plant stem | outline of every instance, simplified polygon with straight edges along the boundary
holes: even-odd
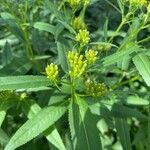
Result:
[[[150,37],[148,37],[146,38],[141,40],[137,42],[138,44],[150,41]]]
[[[122,20],[120,24],[116,30],[113,36],[109,39],[108,43],[112,43],[113,40],[117,33],[120,31],[124,24],[126,24],[126,22],[127,22],[129,17],[131,14],[132,13],[128,13],[123,19],[122,17]]]
[[[135,81],[139,79],[139,76],[136,76],[128,80],[121,82],[117,83],[110,88],[113,90],[114,90],[121,86],[131,82]]]
[[[75,79],[71,78],[71,97],[74,102],[75,99],[75,89],[74,80]]]

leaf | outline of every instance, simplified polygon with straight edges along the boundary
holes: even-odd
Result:
[[[124,150],[131,150],[131,145],[129,131],[128,125],[126,119],[119,118],[115,118],[115,124],[117,132],[118,137],[119,136],[123,149]]]
[[[136,50],[136,52],[139,48],[137,46],[131,45],[132,46],[128,46],[128,47],[116,52],[116,53],[113,54],[104,58],[103,60],[103,64],[104,66],[108,66],[116,63],[120,61],[125,57],[127,57]]]
[[[137,69],[144,80],[149,87],[150,85],[150,61],[149,57],[144,54],[145,53],[139,53],[141,54],[137,54],[134,58],[133,56],[133,61]]]
[[[127,100],[127,104],[134,105],[149,105],[149,101],[144,99],[137,96],[129,96]]]
[[[7,109],[4,104],[4,103],[3,101],[0,105],[0,128],[5,118]]]
[[[71,104],[69,110],[69,122],[71,133],[72,138],[74,146],[74,149],[79,150],[84,149],[89,150],[93,150],[98,149],[96,148],[102,149],[99,133],[97,128],[96,125],[98,121],[98,119],[95,115],[91,114],[90,110],[89,110],[87,105],[85,101],[78,98],[77,101],[78,104],[71,102]]]
[[[32,63],[25,58],[14,58],[9,64],[5,66],[1,69],[0,70],[0,76],[16,75],[21,75],[25,74],[31,69],[32,65]]]
[[[9,36],[8,36],[2,39],[0,39],[0,46],[4,47],[6,43],[6,42],[10,43],[11,46],[15,45],[19,43],[19,40],[15,37],[17,36],[11,35]]]
[[[9,139],[8,135],[0,128],[0,142],[2,145],[6,145],[8,143]]]
[[[50,13],[55,15],[57,19],[62,20],[64,20],[64,16],[65,18],[64,14],[62,14],[60,10],[58,10],[57,6],[58,8],[58,6],[49,0],[44,0],[44,4],[46,9],[47,9],[48,13],[49,11]]]
[[[59,62],[64,72],[67,72],[68,70],[68,66],[65,52],[66,48],[65,50],[65,45],[59,42],[57,42],[58,56]]]
[[[66,150],[62,140],[55,126],[54,125],[50,127],[49,128],[49,129],[44,132],[44,134],[49,142],[50,142],[56,147],[60,150]],[[22,105],[24,110],[25,110],[26,113],[29,119],[33,118],[41,109],[39,105],[37,103],[28,101],[24,101]]]
[[[143,139],[145,142],[147,138],[147,133],[150,133],[148,132],[147,131],[147,126],[143,125],[138,129],[137,133],[135,133],[133,142],[131,143],[134,145],[138,145],[139,143],[143,143]]]
[[[59,21],[65,28],[69,30],[70,33],[75,34],[76,34],[76,32],[70,25],[63,21],[59,20]]]
[[[15,17],[9,13],[5,12],[3,12],[0,14],[4,21],[8,26],[10,30],[15,36],[21,40],[25,41],[25,38],[23,32],[21,28],[17,22]]]
[[[147,120],[147,117],[143,114],[137,110],[132,108],[127,107],[120,104],[114,104],[112,108],[112,113],[114,117],[120,118],[135,117],[144,121]]]
[[[123,58],[122,59],[122,60],[117,63],[118,67],[122,69],[120,70],[126,70],[124,71],[128,70],[131,59],[131,56],[128,55]]]
[[[3,50],[2,56],[2,60],[3,66],[4,66],[10,63],[13,57],[12,56],[11,48],[9,43],[7,41],[6,43]]]
[[[9,90],[23,89],[34,88],[38,87],[49,86],[50,84],[49,78],[48,80],[46,77],[42,76],[36,76],[28,75],[26,76],[12,76],[4,77],[0,77],[0,91]]]
[[[61,116],[65,113],[66,109],[65,107],[61,107],[57,106],[58,107],[48,107],[43,109],[34,116],[19,128],[18,130],[10,140],[8,144],[6,145],[5,150],[10,150],[15,149],[31,140],[43,132],[56,122]]]
[[[60,136],[55,126],[51,126],[44,134],[46,137],[48,141],[49,141],[56,147],[60,150],[66,150],[66,149]]]
[[[42,31],[45,31],[50,33],[54,35],[55,33],[55,26],[51,25],[47,23],[41,22],[36,22],[33,27]]]
[[[16,105],[16,101],[18,104],[18,100],[15,98],[16,97],[12,95],[8,96],[7,97],[7,93],[5,96],[5,93],[3,98],[3,95],[1,98],[1,94],[4,94],[2,93],[0,93],[0,126],[0,128],[4,120],[8,109],[15,105]]]
[[[114,129],[112,128],[114,128],[112,114],[111,112],[106,106],[99,103],[94,103],[94,104],[89,106],[92,113],[97,115],[104,119],[107,123],[107,124],[109,127],[110,128]]]

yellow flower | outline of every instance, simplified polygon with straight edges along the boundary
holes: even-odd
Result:
[[[76,19],[75,17],[72,24],[74,29],[78,30],[82,29],[86,29],[86,26],[84,22],[80,17],[76,17]]]
[[[70,5],[72,8],[77,8],[75,7],[79,6],[79,4],[88,5],[89,4],[89,0],[67,0],[67,1]]]
[[[97,57],[98,51],[95,51],[91,49],[86,51],[85,52],[85,56],[87,60],[88,63],[91,64],[92,64],[96,61]]]
[[[87,65],[87,61],[85,60],[83,60],[83,55],[79,55],[79,54],[72,51],[70,51],[69,50],[68,55],[67,57],[70,68],[69,75],[73,78],[79,78],[85,71]]]
[[[107,90],[108,92],[106,85],[103,83],[99,83],[89,80],[87,80],[85,84],[87,89],[87,93],[88,91],[93,97],[97,97],[102,96],[105,94],[106,94]]]
[[[83,5],[87,5],[91,2],[89,0],[83,0]]]
[[[143,6],[148,4],[148,1],[146,0],[129,0],[132,5],[136,5]]]
[[[49,66],[48,64],[47,67],[45,69],[47,77],[48,78],[53,81],[55,80],[58,75],[58,66],[53,64],[52,62]]]
[[[76,36],[76,40],[82,44],[83,45],[84,45],[88,44],[90,40],[89,33],[86,29],[82,30],[79,30],[79,32]]]
[[[69,3],[71,7],[76,7],[80,4],[81,0],[68,0],[68,4]]]

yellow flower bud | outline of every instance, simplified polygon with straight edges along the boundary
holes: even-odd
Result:
[[[67,0],[67,1],[70,5],[72,8],[76,8],[76,7],[80,5],[78,4],[87,5],[89,4],[89,0]]]
[[[148,2],[147,0],[127,0],[130,1],[130,2],[132,5],[145,6],[149,3]]]
[[[79,54],[72,51],[69,51],[68,53],[67,60],[68,58],[68,62],[70,67],[69,74],[72,78],[79,78],[85,71],[87,65],[87,61],[85,60],[83,60],[83,55],[79,55]]]
[[[92,64],[96,61],[97,57],[98,51],[95,51],[91,49],[86,51],[85,52],[85,56],[87,60],[88,63],[91,64]]]
[[[80,4],[81,0],[67,0],[67,1],[70,5],[73,9],[74,8],[78,6]]]
[[[83,29],[82,30],[86,29],[86,26],[84,22],[80,17],[76,17],[76,19],[75,17],[72,23],[73,28],[77,30]]]
[[[83,45],[84,45],[88,44],[90,40],[89,33],[86,29],[84,30],[79,30],[79,32],[76,36],[76,40],[82,44]]]
[[[55,80],[58,75],[58,66],[53,64],[52,62],[49,66],[48,64],[47,67],[45,69],[47,77],[48,78],[53,81]]]
[[[87,5],[91,2],[88,0],[83,0],[83,4],[86,5]]]

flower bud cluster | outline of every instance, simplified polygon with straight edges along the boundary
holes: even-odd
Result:
[[[85,82],[86,88],[88,93],[90,93],[93,97],[97,97],[102,96],[105,94],[106,94],[107,90],[107,88],[105,84],[103,83],[99,83],[89,80]]]
[[[79,54],[72,51],[70,51],[69,50],[68,55],[67,57],[70,68],[69,75],[73,78],[79,78],[85,71],[87,64],[87,60],[85,60],[83,59],[83,55],[79,55]]]
[[[88,63],[88,64],[92,64],[96,61],[97,57],[98,51],[95,51],[91,49],[86,51],[85,52],[85,56]]]
[[[75,17],[72,23],[73,28],[78,31],[81,29],[82,30],[86,29],[86,26],[84,22],[80,17],[76,17],[76,19]]]
[[[127,0],[130,1],[131,5],[132,5],[135,6],[133,5],[138,6],[145,6],[149,3],[148,2],[147,0]]]
[[[85,53],[85,55],[81,55],[78,53],[73,51],[69,51],[67,56],[68,62],[68,63],[70,67],[69,75],[74,78],[78,78],[79,77],[85,72],[87,65],[93,64],[96,61],[98,52],[91,49],[90,50],[86,50]]]
[[[67,0],[67,1],[70,5],[72,8],[76,8],[77,7],[81,4],[84,5],[88,5],[89,4],[89,0]]]
[[[89,43],[90,39],[89,35],[89,31],[85,30],[87,29],[82,30],[80,29],[78,34],[76,36],[76,41],[80,42],[80,44],[84,46],[85,45]]]
[[[58,66],[53,64],[52,62],[49,66],[48,64],[47,67],[45,69],[47,77],[48,78],[53,81],[57,78],[58,74]]]

